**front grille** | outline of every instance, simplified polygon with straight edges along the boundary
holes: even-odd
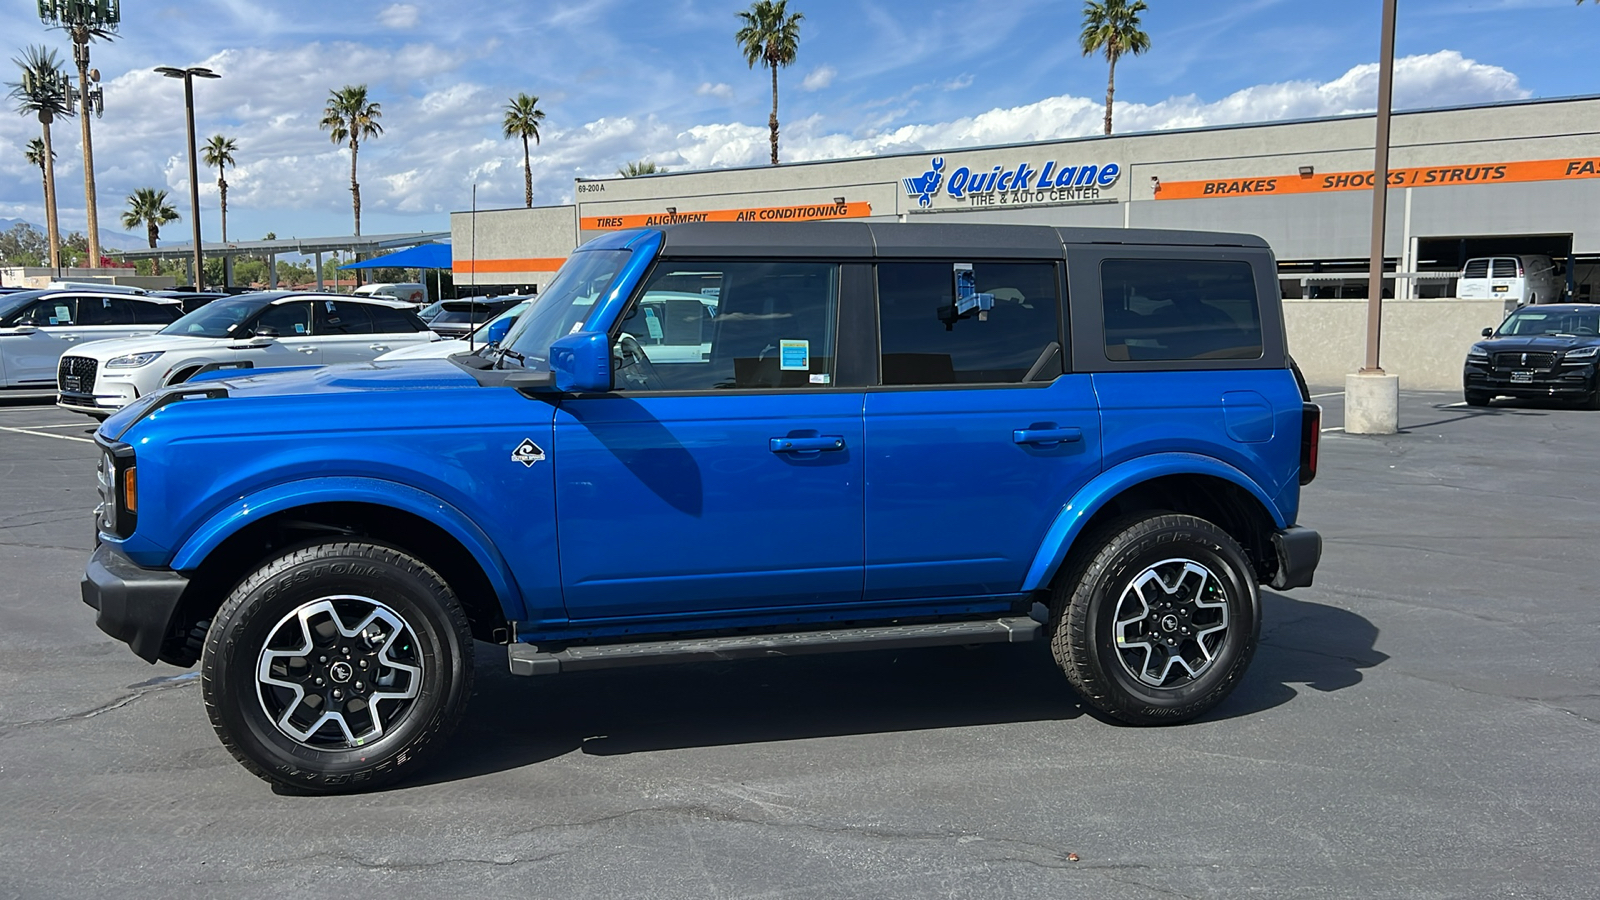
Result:
[[[1505,370],[1548,370],[1553,367],[1556,355],[1554,352],[1505,352],[1494,355],[1494,368]]]
[[[60,361],[58,372],[58,387],[62,392],[85,394],[92,393],[96,378],[98,363],[96,359],[70,356],[63,356]]]

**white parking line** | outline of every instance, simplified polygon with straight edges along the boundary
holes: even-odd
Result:
[[[1315,399],[1339,396],[1343,396],[1345,392],[1341,391],[1337,391],[1335,392],[1331,392],[1311,395],[1311,399]]]
[[[77,422],[75,423],[61,423],[37,425],[27,425],[13,426],[30,429],[53,429],[76,428],[87,428],[91,425],[86,422]]]
[[[1343,426],[1332,426],[1334,427],[1321,428],[1321,433],[1337,432],[1341,432],[1344,430]]]
[[[23,428],[0,426],[0,431],[12,432],[16,433],[49,438],[90,443],[95,443],[92,439],[88,438],[57,434],[43,431],[36,431]]]

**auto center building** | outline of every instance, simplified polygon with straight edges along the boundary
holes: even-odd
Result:
[[[1275,249],[1286,299],[1364,299],[1370,242],[1375,116],[1366,115],[1152,132],[752,167],[577,180],[573,205],[452,214],[453,266],[457,285],[544,284],[574,247],[606,231],[675,222],[868,221],[1004,223],[1213,230],[1260,234]],[[1545,254],[1558,261],[1574,300],[1600,297],[1600,96],[1502,103],[1398,113],[1393,119],[1385,268],[1401,276],[1385,285],[1385,295],[1405,300],[1453,297],[1455,276],[1469,257],[1503,254]]]

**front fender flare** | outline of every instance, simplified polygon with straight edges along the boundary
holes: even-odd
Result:
[[[356,502],[391,508],[411,513],[439,526],[462,544],[483,570],[509,618],[520,618],[524,602],[510,568],[487,534],[461,511],[432,494],[398,483],[371,478],[341,476],[305,479],[274,485],[235,500],[192,531],[174,556],[169,568],[183,572],[199,567],[205,558],[226,540],[246,526],[280,512],[308,505],[335,502]]]
[[[1188,453],[1163,453],[1143,457],[1120,464],[1100,474],[1078,491],[1053,521],[1029,569],[1022,587],[1023,592],[1036,590],[1046,585],[1063,561],[1073,542],[1078,538],[1087,522],[1108,502],[1129,488],[1146,481],[1170,475],[1201,475],[1219,478],[1246,489],[1268,512],[1279,529],[1289,525],[1275,502],[1251,479],[1235,467],[1211,457]]]

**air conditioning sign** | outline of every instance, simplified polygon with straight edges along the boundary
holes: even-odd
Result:
[[[985,169],[974,169],[963,166],[947,172],[945,158],[933,157],[928,170],[923,175],[901,179],[907,196],[914,199],[920,209],[931,209],[941,191],[951,199],[973,207],[1070,203],[1099,200],[1103,189],[1111,187],[1120,178],[1121,168],[1117,163],[1064,164],[1052,159],[1036,167],[1029,161],[1012,166],[998,165]]]

